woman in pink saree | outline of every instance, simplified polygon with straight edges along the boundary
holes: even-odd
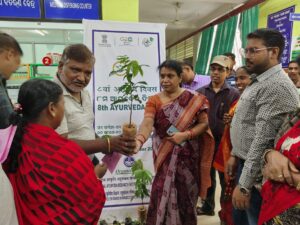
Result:
[[[184,225],[182,224],[197,225],[197,220],[196,207],[198,196],[205,198],[207,189],[210,185],[210,178],[209,173],[212,160],[214,142],[208,126],[208,121],[207,114],[208,104],[207,99],[203,95],[184,89],[180,87],[182,69],[179,62],[172,60],[167,60],[159,66],[160,83],[163,91],[149,98],[146,104],[144,119],[139,129],[137,137],[137,148],[140,149],[153,130],[152,142],[154,165],[156,173],[152,186],[150,201],[146,224],[149,225],[159,225],[163,224],[170,225]]]

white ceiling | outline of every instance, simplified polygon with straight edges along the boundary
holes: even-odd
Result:
[[[166,32],[166,46],[169,46],[179,40],[204,26],[217,18],[226,14],[247,1],[245,0],[139,0],[139,10],[140,22],[145,22],[164,23],[168,24]],[[16,37],[16,39],[22,42],[49,43],[77,43],[83,41],[82,26],[81,24],[44,23],[34,22],[23,23],[17,22],[0,21],[0,30],[8,33]],[[31,27],[35,27],[40,31],[45,31],[48,33],[41,34],[35,29]]]
[[[214,20],[214,19],[226,14],[247,1],[245,0],[139,0],[140,9],[139,10],[140,22],[147,22],[166,23],[168,24],[166,34],[166,45],[168,46],[172,44],[191,33],[195,31]]]

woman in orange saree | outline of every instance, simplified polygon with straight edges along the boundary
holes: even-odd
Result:
[[[203,95],[180,88],[181,76],[182,71],[180,63],[173,60],[169,60],[162,63],[159,67],[160,81],[163,91],[149,98],[146,105],[144,119],[139,129],[137,137],[137,148],[140,149],[142,145],[148,138],[154,128],[152,139],[154,165],[156,173],[152,186],[150,201],[146,225],[174,224],[179,225],[184,224],[197,225],[196,207],[198,195],[205,199],[207,189],[210,185],[210,177],[209,175],[213,152],[214,141],[208,127],[208,121],[207,114],[208,104],[207,99]]]

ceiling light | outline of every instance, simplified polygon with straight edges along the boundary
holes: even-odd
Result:
[[[45,34],[41,31],[36,29],[36,30],[33,31],[35,32],[41,35],[41,36],[45,36]]]

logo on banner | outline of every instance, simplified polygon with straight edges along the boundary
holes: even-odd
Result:
[[[120,46],[133,46],[133,38],[129,36],[127,37],[123,37],[125,36],[121,37],[120,38],[120,43],[121,41]]]
[[[132,165],[133,165],[135,161],[133,157],[129,156],[125,158],[124,161],[124,165],[127,167],[132,167]]]
[[[107,44],[107,35],[103,34],[102,36],[101,34],[102,40],[102,44]]]
[[[111,45],[108,41],[108,36],[106,34],[102,34],[101,36],[101,40],[100,41],[99,46],[104,47],[111,47]]]
[[[148,38],[144,38],[142,41],[142,43],[145,47],[149,47],[151,44],[152,46],[152,44],[154,40],[154,38],[152,37]]]

